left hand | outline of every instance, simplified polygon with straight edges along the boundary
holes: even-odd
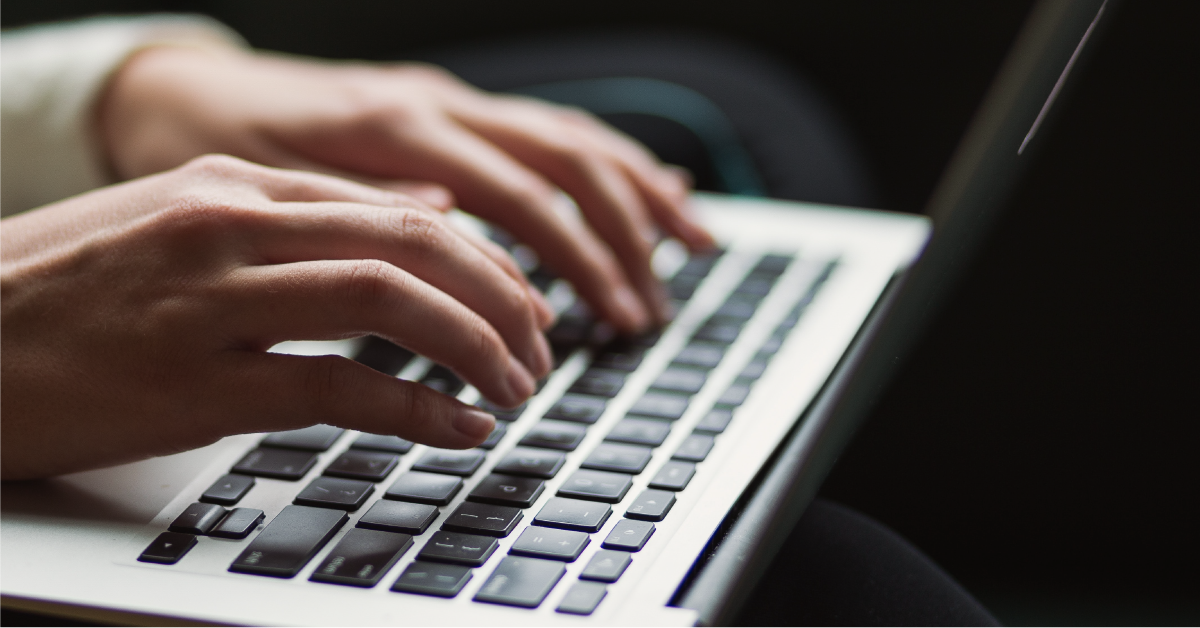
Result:
[[[350,176],[409,194],[446,209],[457,200],[465,210],[500,225],[534,248],[547,265],[570,281],[585,300],[623,332],[638,332],[670,315],[664,289],[651,270],[650,259],[660,229],[698,250],[712,245],[712,238],[690,215],[686,206],[689,189],[686,178],[658,162],[647,150],[584,112],[530,99],[490,94],[474,89],[438,68],[412,64],[379,65],[324,62],[230,50],[209,50],[160,47],[137,53],[115,76],[99,108],[100,129],[115,173],[124,179],[164,171],[205,153],[227,153],[267,165]],[[567,192],[582,209],[583,222],[558,211],[557,188]]]

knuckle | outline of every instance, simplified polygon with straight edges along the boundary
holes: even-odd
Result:
[[[390,302],[398,291],[398,284],[403,283],[403,276],[396,272],[393,266],[378,260],[360,260],[348,265],[341,280],[349,303],[365,309],[373,309],[381,307]]]
[[[469,320],[464,331],[466,342],[465,346],[470,354],[463,357],[463,364],[497,364],[504,365],[504,369],[507,370],[507,359],[508,352],[505,344],[499,333],[481,317],[476,315]]]
[[[241,174],[255,170],[257,166],[238,158],[224,154],[207,154],[194,158],[185,164],[182,169],[196,174],[225,176],[233,174]]]
[[[345,373],[341,359],[334,356],[319,356],[308,359],[303,383],[310,405],[317,416],[327,416],[339,406],[337,399],[344,387]]]

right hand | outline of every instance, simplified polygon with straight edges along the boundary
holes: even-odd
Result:
[[[454,230],[438,211],[406,196],[319,174],[271,169],[224,156],[209,156],[166,173],[95,191],[3,221],[1,274],[3,479],[42,477],[193,449],[230,434],[291,429],[322,423],[405,438],[438,447],[463,448],[479,444],[495,427],[491,416],[415,383],[398,380],[338,356],[304,357],[266,353],[280,341],[380,335],[446,365],[500,406],[515,407],[533,393],[536,379],[549,373],[552,357],[541,331],[552,321],[552,312],[500,247]]]

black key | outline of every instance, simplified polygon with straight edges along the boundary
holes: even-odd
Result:
[[[298,494],[293,503],[298,505],[340,509],[348,511],[355,511],[364,504],[369,495],[373,493],[374,487],[371,483],[360,481],[326,477],[317,477],[307,487]]]
[[[751,383],[747,382],[736,381],[715,401],[716,405],[735,407],[741,405],[749,394]]]
[[[769,359],[760,354],[743,368],[742,372],[738,375],[739,379],[754,380],[758,379],[763,373],[769,363]]]
[[[562,562],[525,557],[505,556],[473,599],[477,601],[529,608],[536,608],[562,577],[566,569]]]
[[[260,445],[265,446],[319,452],[327,451],[345,430],[327,425],[319,424],[301,429],[272,433],[265,437]]]
[[[734,298],[727,301],[714,313],[714,317],[718,317],[728,319],[741,320],[745,321],[751,318],[757,310],[758,304],[756,301],[750,301]]]
[[[196,502],[190,505],[179,515],[175,519],[169,526],[169,531],[198,535],[206,535],[227,513],[226,509],[217,505]]]
[[[685,411],[690,400],[689,397],[676,394],[650,391],[644,394],[631,408],[630,413],[645,416],[670,420],[677,420]]]
[[[776,331],[768,339],[760,349],[760,353],[771,354],[777,353],[786,338],[786,332]]]
[[[695,427],[695,431],[707,433],[718,434],[725,430],[732,418],[732,410],[725,408],[714,408],[707,413]]]
[[[418,556],[418,560],[453,563],[474,567],[482,566],[498,547],[498,542],[493,538],[482,536],[444,531],[436,531],[431,537]]]
[[[518,444],[528,447],[537,447],[567,451],[573,451],[586,435],[586,426],[547,420],[542,420],[533,427],[521,440]]]
[[[547,340],[552,347],[561,352],[567,352],[587,343],[591,336],[594,324],[590,318],[586,319],[560,316],[559,320],[546,334]]]
[[[689,394],[694,394],[702,388],[707,378],[707,372],[691,368],[669,367],[653,382],[652,387],[657,389],[684,393]]]
[[[790,264],[793,258],[788,255],[769,254],[763,256],[754,268],[753,272],[756,273],[779,275],[783,273]]]
[[[534,519],[534,525],[591,533],[597,532],[608,519],[612,511],[611,507],[591,501],[554,497],[548,501]]]
[[[639,495],[626,511],[625,516],[629,518],[650,521],[662,521],[676,501],[674,493],[662,490],[646,489]]]
[[[646,349],[653,348],[661,337],[661,331],[652,331],[623,339],[623,342]]]
[[[610,432],[606,437],[607,441],[621,442],[639,445],[645,445],[654,447],[660,445],[670,433],[671,423],[666,421],[633,417],[628,417],[621,420]]]
[[[463,450],[429,449],[411,468],[416,470],[462,476],[466,477],[471,475],[480,467],[487,453],[479,449]]]
[[[687,437],[672,456],[673,459],[694,462],[699,462],[704,460],[713,447],[714,439],[713,435],[693,433]]]
[[[708,369],[716,367],[725,355],[726,347],[716,344],[699,341],[692,341],[682,349],[674,361],[678,363]]]
[[[690,275],[677,275],[668,282],[667,286],[670,297],[681,300],[688,300],[693,296],[695,291],[703,278]]]
[[[601,549],[594,554],[579,576],[580,579],[611,583],[617,581],[624,571],[632,561],[632,556],[629,552]]]
[[[357,439],[351,444],[351,448],[358,449],[373,450],[389,452],[397,454],[405,454],[409,452],[413,446],[412,442],[393,435],[384,435],[368,434],[364,433],[359,435]]]
[[[507,424],[503,422],[497,421],[493,430],[485,440],[477,446],[477,448],[490,451],[496,447],[500,441],[507,433]]]
[[[743,280],[735,290],[735,294],[758,296],[764,296],[768,294],[776,281],[778,276],[766,273],[751,273]]]
[[[691,257],[677,272],[676,275],[687,275],[701,277],[706,276],[711,270],[719,257],[705,254]]]
[[[550,408],[544,416],[547,418],[589,424],[594,423],[603,412],[606,404],[606,399],[577,394],[566,394]]]
[[[596,447],[581,465],[582,468],[633,474],[635,475],[641,472],[648,463],[652,455],[652,449],[643,446],[613,443],[605,442]]]
[[[271,448],[258,448],[250,452],[245,456],[233,467],[232,471],[238,474],[266,477],[294,481],[303,478],[316,462],[318,457],[315,453]]]
[[[517,447],[510,451],[495,467],[493,471],[507,474],[522,475],[547,479],[552,478],[562,467],[565,462],[566,457],[563,453],[538,449]]]
[[[392,485],[384,495],[385,499],[405,501],[436,505],[447,505],[463,487],[463,480],[457,477],[413,471],[409,471],[401,475]]]
[[[621,501],[632,485],[632,476],[623,474],[588,470],[578,470],[567,479],[557,492],[558,496],[613,503]]]
[[[506,537],[511,533],[523,516],[519,508],[468,502],[464,502],[446,519],[442,525],[443,530],[499,537]]]
[[[210,536],[222,538],[237,539],[244,539],[262,523],[265,515],[262,510],[247,508],[234,508],[229,513],[218,525],[209,532]]]
[[[398,464],[399,456],[383,452],[352,450],[343,453],[324,470],[324,475],[377,482],[386,478]]]
[[[284,578],[294,577],[321,548],[330,540],[349,518],[344,511],[293,505],[288,505],[263,529],[230,566],[229,571]]]
[[[312,574],[310,581],[340,584],[368,588],[376,585],[383,576],[413,544],[413,537],[408,534],[357,528],[348,531],[329,553],[325,560]]]
[[[593,363],[594,367],[627,372],[632,372],[640,365],[645,353],[643,348],[630,344],[623,343],[607,347],[598,355]]]
[[[742,325],[740,321],[734,323],[734,319],[723,319],[721,320],[711,320],[705,323],[694,335],[695,339],[717,343],[728,344],[733,343],[741,332]]]
[[[695,463],[673,460],[666,462],[648,485],[652,488],[673,491],[680,491],[684,489],[695,474]]]
[[[525,529],[509,550],[510,554],[570,562],[574,562],[590,542],[588,534],[574,531],[530,526]]]
[[[590,615],[604,598],[606,594],[606,588],[603,584],[596,582],[575,582],[555,610],[560,613],[580,615]]]
[[[198,501],[227,506],[236,504],[256,484],[253,477],[234,474],[227,474],[216,480],[200,497]]]
[[[355,527],[414,535],[423,534],[428,527],[439,516],[439,510],[432,505],[386,500],[376,501],[357,523]]]
[[[175,564],[193,547],[197,544],[196,536],[191,534],[172,532],[165,532],[158,535],[154,541],[141,553],[137,560],[141,562],[164,564]]]
[[[436,391],[449,396],[456,396],[465,387],[465,383],[456,375],[446,367],[439,365],[434,365],[425,376],[421,378],[420,383],[423,384]]]
[[[414,356],[413,352],[398,346],[384,339],[373,336],[369,336],[359,353],[355,356],[354,360],[384,374],[391,376],[397,376]]]
[[[490,413],[495,417],[497,421],[510,422],[517,420],[526,408],[526,404],[522,404],[516,408],[512,409],[506,409],[485,400],[476,403],[476,406]]]
[[[545,481],[535,478],[515,476],[493,473],[482,480],[469,494],[467,499],[477,502],[524,508],[530,507],[544,491]]]
[[[628,519],[621,519],[601,544],[604,549],[620,550],[634,552],[640,551],[656,529],[654,524],[647,521],[640,521]]]
[[[425,562],[412,562],[391,587],[391,591],[421,594],[449,598],[457,595],[472,577],[472,568],[462,566]]]
[[[570,388],[569,392],[608,398],[614,397],[620,391],[625,383],[625,372],[595,368],[591,368],[583,373]]]

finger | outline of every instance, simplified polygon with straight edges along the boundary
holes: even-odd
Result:
[[[449,226],[454,229],[465,239],[473,244],[506,272],[510,276],[524,285],[530,296],[531,303],[534,307],[540,329],[544,330],[550,327],[555,319],[555,313],[543,294],[534,286],[530,283],[512,256],[502,247],[476,232],[469,229],[462,228],[449,221]]]
[[[252,388],[243,414],[249,421],[230,426],[230,431],[274,431],[324,423],[371,433],[392,435],[436,447],[460,449],[476,446],[485,439],[495,427],[495,418],[480,410],[418,384],[387,376],[347,359],[336,356],[308,357],[237,351],[229,354],[229,380],[236,389]]]
[[[377,260],[339,260],[242,267],[232,273],[223,297],[229,308],[225,321],[226,328],[246,347],[268,347],[284,340],[327,339],[369,334],[382,336],[444,365],[475,386],[488,399],[507,407],[517,406],[533,393],[535,380],[521,362],[511,354],[500,334],[483,317],[443,292],[391,264]]]
[[[545,263],[571,282],[582,297],[621,331],[636,332],[645,329],[649,322],[648,314],[611,251],[586,227],[559,214],[555,208],[558,198],[546,181],[495,146],[450,121],[396,129],[395,146],[402,146],[420,158],[399,156],[408,172],[418,177],[438,180],[452,188],[465,210],[497,223],[534,248]]]
[[[413,197],[442,212],[446,212],[452,209],[455,204],[453,193],[442,185],[430,182],[400,180],[394,181],[375,179],[367,179],[359,176],[359,180],[371,185]]]
[[[526,282],[519,272],[509,272],[451,227],[442,215],[416,209],[387,208],[339,203],[288,203],[274,206],[277,218],[253,236],[255,250],[267,263],[279,264],[323,260],[382,260],[411,274],[479,314],[500,334],[509,348],[536,377],[544,376],[552,366],[551,352],[541,332],[539,305],[532,301]]]

